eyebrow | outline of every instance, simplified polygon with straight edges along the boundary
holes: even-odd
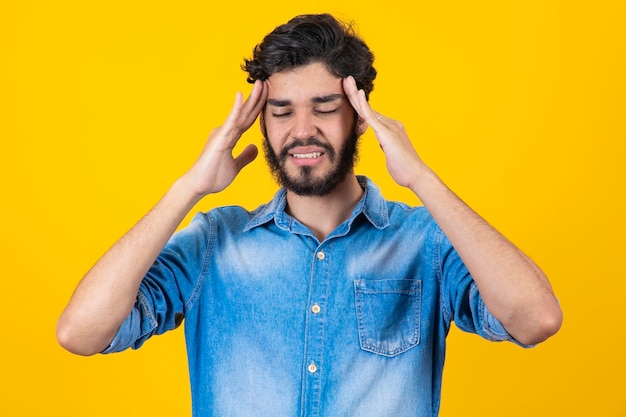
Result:
[[[324,96],[312,97],[311,102],[318,104],[331,102],[339,99],[343,97],[343,94],[331,94]],[[269,105],[276,107],[286,107],[292,105],[292,102],[289,100],[285,100],[268,98],[266,101]]]
[[[311,101],[314,103],[325,103],[334,101],[340,99],[344,95],[340,94],[330,94],[330,95],[312,98]]]
[[[277,107],[285,107],[291,105],[291,101],[287,100],[281,100],[268,98],[266,101],[267,104]]]

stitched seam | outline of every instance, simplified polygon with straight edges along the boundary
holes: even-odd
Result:
[[[144,332],[140,325],[140,338],[151,332],[158,327],[158,323],[155,317],[147,299],[145,295],[141,292],[139,292],[137,298],[138,301],[144,314],[149,320],[151,326],[148,330]]]
[[[443,233],[439,227],[437,227],[436,232],[434,250],[435,252],[433,258],[433,266],[435,273],[439,286],[439,302],[440,308],[444,315],[444,319],[448,322],[452,321],[452,314],[448,308],[445,301],[446,297],[445,289],[444,285],[443,270],[441,256],[441,249],[443,238]]]
[[[421,320],[421,304],[422,284],[420,280],[412,284],[418,287],[410,290],[368,290],[359,288],[362,282],[360,279],[353,282],[355,293],[355,299],[357,319],[357,326],[359,334],[359,341],[362,350],[367,351],[388,357],[392,357],[405,352],[420,344]],[[396,348],[392,350],[385,349],[376,344],[369,342],[364,307],[365,304],[364,295],[382,295],[384,294],[398,294],[408,296],[412,298],[413,321],[412,338],[409,340],[404,340],[402,344]]]
[[[207,219],[209,226],[209,230],[207,240],[207,246],[204,252],[203,257],[202,266],[198,274],[194,288],[184,305],[185,313],[192,309],[198,299],[204,284],[206,276],[208,272],[210,261],[210,256],[213,252],[216,240],[216,220],[209,214],[205,214],[205,218]]]

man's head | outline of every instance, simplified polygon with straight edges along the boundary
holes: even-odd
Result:
[[[354,77],[358,88],[363,89],[367,98],[373,89],[373,83],[377,73],[373,66],[374,56],[365,42],[355,34],[352,24],[344,24],[327,13],[317,15],[303,15],[295,17],[285,24],[279,26],[266,36],[261,43],[254,48],[252,58],[244,61],[243,69],[248,73],[248,82],[253,83],[258,79],[265,81],[273,74],[288,69],[306,65],[315,62],[321,62],[328,68],[329,72],[340,78]]]
[[[256,46],[252,58],[245,61],[244,69],[248,72],[248,81],[264,80],[268,87],[268,100],[261,116],[261,129],[266,139],[264,143],[266,158],[277,181],[291,191],[299,195],[322,196],[332,192],[352,171],[357,153],[357,139],[365,129],[364,123],[358,119],[343,90],[342,80],[349,76],[354,77],[358,87],[364,90],[367,97],[372,90],[376,72],[373,66],[373,55],[365,43],[354,34],[351,26],[342,24],[329,15],[307,15],[294,18],[286,24],[278,27]]]

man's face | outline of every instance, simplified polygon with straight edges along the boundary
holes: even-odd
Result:
[[[289,190],[299,195],[320,196],[330,193],[352,171],[356,155],[356,143],[361,131],[356,122],[353,109],[344,93],[341,79],[331,74],[323,63],[313,63],[305,66],[286,70],[271,75],[267,80],[268,92],[267,106],[264,110],[262,127],[265,138],[264,144],[266,158],[270,167],[278,182]]]

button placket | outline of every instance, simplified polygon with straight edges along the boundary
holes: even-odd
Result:
[[[321,312],[321,308],[319,304],[318,303],[314,303],[311,307],[311,312],[316,315],[320,313]],[[322,261],[324,260],[326,256],[323,250],[321,250],[317,252],[316,256],[318,260]]]
[[[318,410],[320,398],[319,394],[323,378],[322,366],[324,353],[324,339],[325,311],[328,293],[330,274],[329,254],[327,252],[328,246],[319,245],[311,254],[312,258],[309,294],[309,301],[307,315],[307,334],[306,338],[304,370],[307,376],[303,386],[304,391],[303,404],[304,408],[308,410],[304,415],[318,415]]]

